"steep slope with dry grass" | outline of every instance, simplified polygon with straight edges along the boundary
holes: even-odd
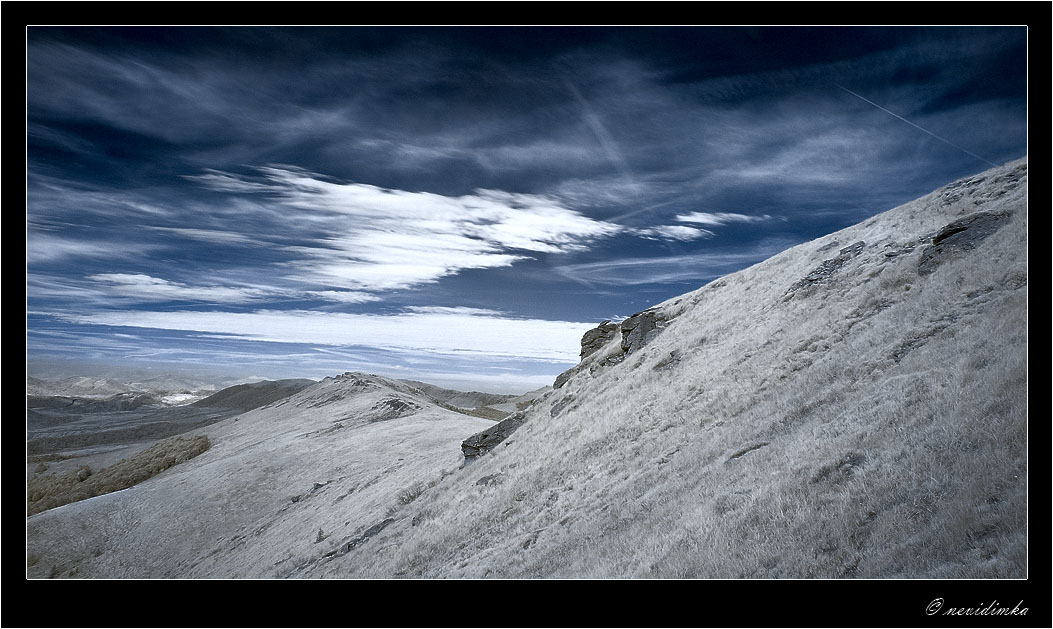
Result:
[[[271,577],[930,578],[1027,577],[1027,158],[955,183],[852,227],[808,243],[588,335],[586,356],[516,418],[517,429],[490,451],[464,466],[459,446],[466,437],[495,424],[435,407],[403,383],[353,373],[323,382],[284,400],[205,429],[213,447],[201,455],[130,489],[48,511],[28,519],[31,576]]]
[[[521,427],[494,450],[425,491],[361,552],[315,565],[310,576],[503,577],[630,577],[809,578],[1024,577],[1027,572],[1027,163],[1024,159],[950,185],[851,228],[800,246],[661,305],[610,333],[574,370],[557,380],[561,386],[530,408]]]

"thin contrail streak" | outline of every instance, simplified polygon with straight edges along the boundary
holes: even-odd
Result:
[[[608,159],[624,178],[631,183],[635,184],[635,179],[617,143],[588,102],[574,84],[564,77],[563,82],[581,106],[583,111],[583,118],[598,140]]]
[[[840,85],[835,84],[835,86],[869,104],[885,112],[910,125],[934,138],[962,151],[969,155],[986,163],[992,166],[998,165],[974,153],[935,134],[891,111]]]

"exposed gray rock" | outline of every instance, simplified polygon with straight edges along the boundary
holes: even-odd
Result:
[[[341,555],[346,554],[369,539],[382,531],[385,527],[394,522],[394,518],[388,518],[380,522],[369,527],[362,535],[347,542],[340,547],[338,553]]]
[[[771,444],[768,442],[762,442],[742,448],[731,455],[728,459],[728,461],[734,460],[754,451],[769,445]]]
[[[1007,212],[978,212],[948,224],[932,237],[931,245],[922,251],[918,269],[919,275],[929,275],[942,263],[957,256],[958,254],[972,250],[983,240],[1008,223],[1011,214]]]
[[[665,319],[657,309],[649,309],[633,315],[622,322],[620,328],[622,336],[621,346],[626,355],[638,350],[655,338],[661,330],[661,326],[665,323]]]
[[[609,341],[615,337],[619,330],[619,325],[612,323],[607,319],[598,326],[586,332],[581,339],[581,346],[580,357],[583,359],[598,350]]]
[[[597,369],[622,362],[627,355],[641,348],[657,336],[668,320],[658,308],[652,308],[632,315],[619,324],[605,321],[583,335],[581,354],[582,362],[557,376],[553,384],[554,389],[559,389],[572,377],[583,369],[584,359],[593,354],[614,338],[616,334],[621,333],[620,352],[611,353],[600,361],[596,361],[589,367],[590,373],[595,373]]]
[[[468,437],[462,443],[462,451],[466,463],[490,451],[507,438],[525,422],[526,414],[521,411],[512,414],[492,427]]]
[[[593,361],[589,366],[589,373],[594,375],[599,371],[603,369],[620,363],[624,361],[626,357],[625,353],[619,350],[619,351],[610,354],[600,361]]]
[[[576,365],[558,375],[553,383],[553,387],[557,389],[561,388],[571,377],[580,371],[580,365]]]
[[[849,260],[859,255],[865,247],[865,241],[859,241],[841,249],[837,257],[826,260],[806,276],[796,282],[787,290],[787,294],[794,292],[802,288],[818,284],[825,281],[830,277]]]

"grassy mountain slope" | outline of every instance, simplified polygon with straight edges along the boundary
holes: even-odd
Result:
[[[447,477],[400,512],[363,552],[312,566],[309,576],[502,577],[875,577],[1026,577],[1027,455],[1027,158],[949,186],[850,228],[795,248],[656,307],[659,330],[647,344],[624,355],[618,333],[584,360],[563,385],[534,405],[522,427],[487,456]],[[943,228],[979,211],[1000,217],[993,232],[971,243],[968,229]]]

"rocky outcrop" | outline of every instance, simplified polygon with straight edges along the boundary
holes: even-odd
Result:
[[[621,322],[620,329],[622,335],[621,348],[625,354],[630,354],[638,350],[655,338],[661,330],[666,320],[658,309],[652,308],[633,315]]]
[[[372,412],[370,418],[371,422],[385,421],[413,414],[421,409],[421,406],[413,402],[397,397],[390,397],[382,400],[374,405],[371,410]]]
[[[506,439],[526,421],[526,414],[521,411],[512,414],[492,427],[468,437],[462,443],[462,452],[467,463],[488,452]]]
[[[609,354],[599,361],[592,361],[591,373],[597,369],[622,362],[627,355],[637,351],[656,337],[668,321],[668,317],[657,307],[634,314],[618,324],[605,320],[598,326],[586,332],[581,339],[581,363],[558,375],[553,384],[554,389],[559,389],[573,376],[582,370],[587,358],[613,340],[620,333],[621,337],[620,350]]]
[[[919,275],[930,275],[940,264],[962,253],[972,250],[983,240],[1008,223],[1011,214],[1007,212],[978,212],[948,224],[933,236],[930,245],[923,250],[919,262],[918,271]]]
[[[865,241],[859,241],[839,250],[839,255],[831,259],[825,260],[815,269],[802,279],[797,281],[787,290],[787,295],[800,289],[825,282],[831,276],[849,260],[859,255],[865,247]]]
[[[618,324],[611,323],[609,320],[605,320],[598,326],[586,332],[581,339],[581,346],[580,357],[583,359],[598,350],[608,342],[613,339],[620,329]]]

